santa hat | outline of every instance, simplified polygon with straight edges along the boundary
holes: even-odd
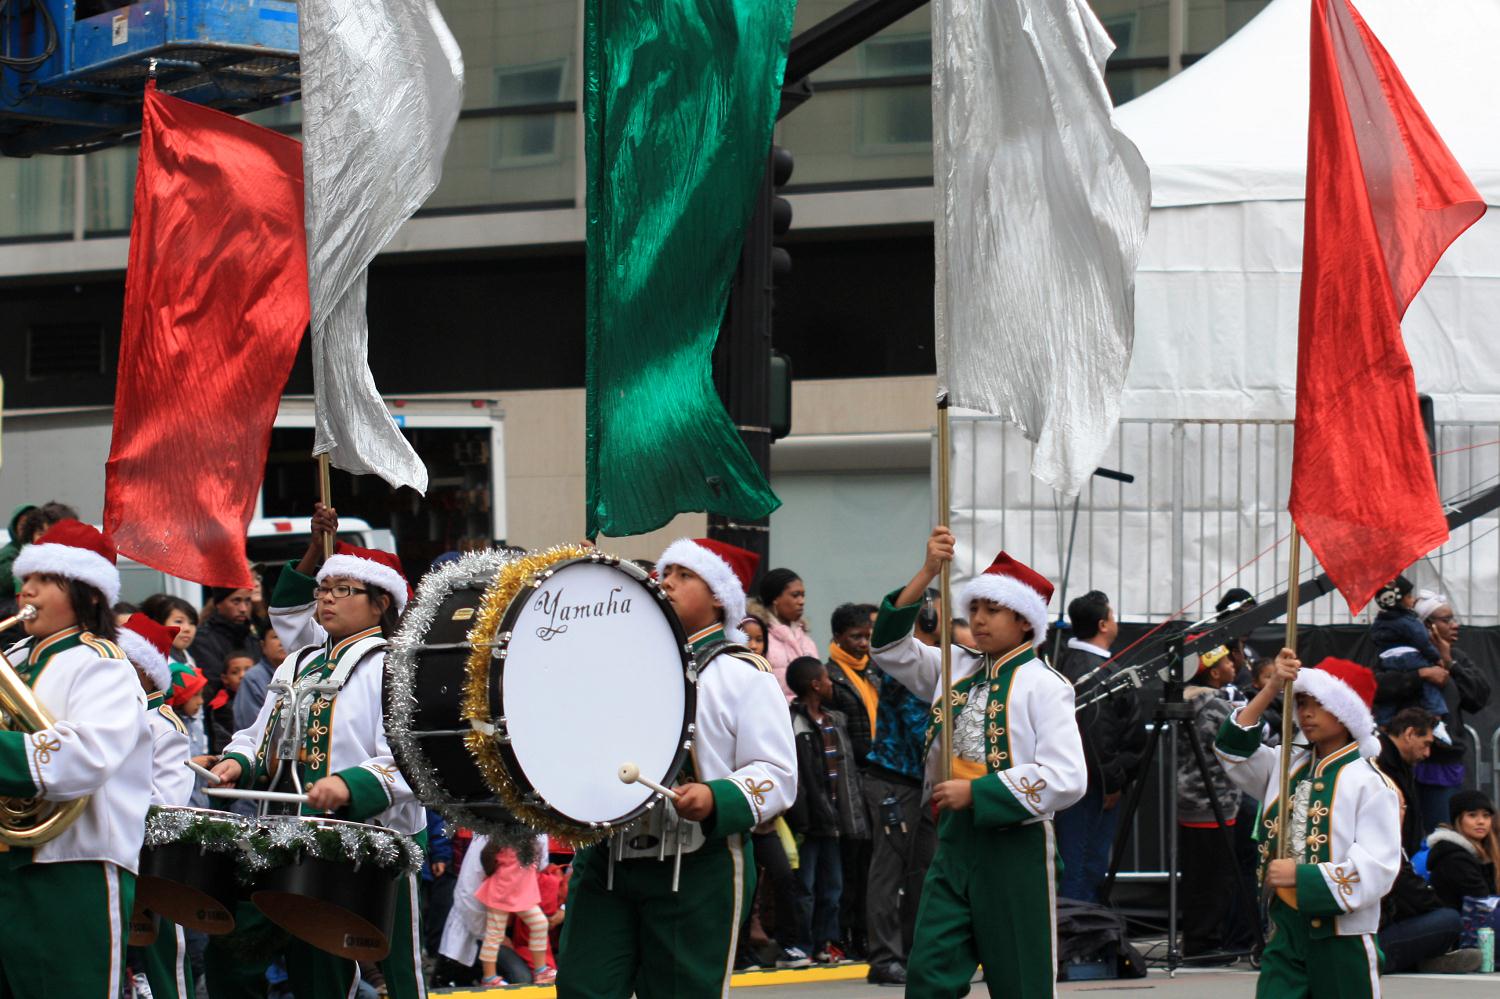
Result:
[[[723,608],[726,637],[733,642],[743,643],[747,638],[737,625],[745,618],[746,594],[760,560],[758,555],[742,548],[710,539],[690,539],[682,538],[669,545],[657,561],[657,573],[664,573],[668,566],[675,565],[688,569],[703,579]]]
[[[73,519],[64,519],[54,524],[34,543],[23,548],[13,564],[13,574],[22,580],[30,574],[40,573],[78,581],[94,587],[104,596],[106,604],[112,605],[118,601],[121,585],[116,563],[117,553],[113,542],[98,530]]]
[[[206,686],[207,680],[197,668],[189,664],[171,661],[169,665],[171,672],[171,687],[168,697],[168,703],[174,707],[182,707]]]
[[[399,559],[393,553],[359,547],[340,542],[335,553],[324,562],[316,577],[319,584],[331,577],[344,577],[353,579],[379,589],[392,596],[397,615],[403,612],[412,591],[402,571]]]
[[[1345,659],[1330,657],[1325,659],[1315,668],[1301,670],[1295,681],[1294,693],[1307,694],[1338,719],[1358,743],[1362,756],[1379,756],[1380,747],[1372,711],[1376,690],[1375,675],[1366,667]]]
[[[119,630],[116,642],[126,654],[131,663],[143,671],[158,691],[167,692],[172,684],[172,670],[167,659],[174,639],[180,630],[176,627],[167,627],[140,613],[134,613]]]
[[[983,573],[971,580],[963,592],[962,607],[968,608],[974,600],[983,600],[1004,606],[1014,611],[1032,625],[1032,644],[1039,644],[1045,640],[1048,626],[1047,606],[1053,593],[1053,585],[1037,572],[1002,551]]]

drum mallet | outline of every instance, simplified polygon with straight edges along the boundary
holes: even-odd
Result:
[[[641,775],[638,766],[633,763],[625,763],[618,769],[618,776],[622,783],[638,783],[674,802],[679,799],[678,793]]]
[[[205,793],[213,797],[299,804],[306,804],[309,800],[307,795],[283,792],[218,788],[206,788]]]
[[[208,769],[201,766],[194,761],[190,759],[185,761],[185,765],[210,783],[210,785],[217,785],[223,782],[221,778]]]

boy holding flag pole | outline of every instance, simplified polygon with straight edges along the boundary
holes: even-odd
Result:
[[[1276,752],[1257,746],[1260,713],[1273,694],[1262,693],[1221,730],[1217,752],[1236,781],[1267,802],[1275,854],[1264,875],[1277,894],[1270,907],[1275,930],[1263,960],[1257,995],[1374,996],[1380,991],[1372,934],[1378,925],[1379,901],[1400,862],[1396,795],[1378,771],[1358,760],[1356,751],[1373,754],[1373,681],[1363,668],[1334,659],[1299,675],[1295,652],[1300,546],[1304,538],[1356,613],[1384,582],[1448,540],[1448,530],[1420,417],[1412,369],[1402,341],[1400,319],[1447,246],[1484,213],[1483,202],[1407,87],[1399,71],[1349,0],[1312,0],[1304,249],[1300,309],[1296,424],[1290,508],[1292,520],[1286,645],[1272,687],[1286,686],[1282,749]],[[1302,728],[1310,749],[1293,745],[1294,723]]]

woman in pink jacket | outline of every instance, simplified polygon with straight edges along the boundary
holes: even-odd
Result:
[[[788,666],[796,658],[806,656],[821,658],[815,642],[808,633],[804,619],[805,589],[803,582],[795,572],[785,568],[776,568],[765,574],[760,584],[758,594],[769,615],[766,656],[789,703],[795,696],[787,685],[785,677]]]

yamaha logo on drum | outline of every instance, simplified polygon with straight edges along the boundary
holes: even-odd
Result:
[[[553,637],[568,632],[568,622],[619,615],[629,614],[631,609],[631,598],[622,595],[623,588],[615,585],[606,597],[593,602],[568,603],[565,598],[565,588],[560,588],[555,592],[541,591],[531,608],[547,616],[547,623],[537,627],[536,634],[539,639],[549,642]]]

